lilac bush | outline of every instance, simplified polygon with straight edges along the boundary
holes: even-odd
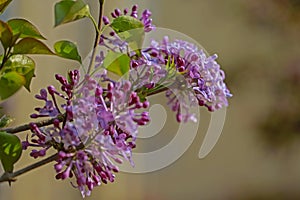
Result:
[[[144,34],[156,29],[152,22],[150,10],[144,10],[139,17],[138,6],[134,5],[131,9],[116,9],[111,14],[112,20],[106,16],[102,17],[102,10],[100,10],[99,23],[97,29],[96,47],[104,48],[96,55],[97,50],[93,51],[90,64],[84,72],[73,70],[68,73],[67,78],[56,73],[55,77],[62,87],[49,86],[34,97],[39,100],[44,102],[44,106],[35,108],[35,113],[31,114],[31,118],[38,119],[46,118],[51,120],[46,122],[31,122],[24,130],[30,129],[31,132],[22,143],[23,150],[31,149],[30,156],[34,158],[45,157],[51,148],[57,152],[49,161],[55,161],[54,168],[56,172],[56,179],[72,179],[71,183],[74,187],[79,189],[83,197],[90,195],[93,187],[115,181],[115,173],[119,171],[117,165],[127,161],[133,166],[132,152],[136,145],[139,127],[147,124],[151,121],[148,110],[150,104],[147,97],[164,92],[168,105],[175,114],[178,122],[197,121],[196,117],[192,111],[192,107],[203,106],[212,112],[228,105],[228,98],[232,96],[224,82],[225,74],[216,60],[216,55],[208,56],[194,44],[180,40],[171,41],[167,36],[160,41],[152,41],[149,47],[141,49]],[[60,52],[61,42],[56,47],[56,55],[82,62],[72,43],[62,43],[75,50],[72,55]],[[16,174],[11,171],[7,171],[0,179],[2,181],[12,181]],[[78,18],[70,19],[66,15],[64,19],[57,19],[56,24],[61,24],[76,20]],[[113,72],[121,78],[117,80],[109,75]],[[59,12],[60,6],[65,6],[63,1],[56,7]],[[75,4],[77,3],[81,5],[82,1],[71,1]],[[3,129],[9,133],[15,131],[10,129]],[[104,1],[100,1],[101,9]],[[109,29],[108,33],[103,30]]]

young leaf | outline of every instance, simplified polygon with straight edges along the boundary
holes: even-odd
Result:
[[[5,127],[13,121],[13,119],[5,115],[4,114],[1,118],[0,116],[0,128],[1,128]]]
[[[81,57],[78,52],[77,46],[73,43],[69,41],[65,41],[59,41],[54,44],[54,47],[56,54],[57,55],[61,57],[69,59],[76,60],[81,63]]]
[[[0,13],[1,15],[12,0],[0,0]]]
[[[34,75],[35,65],[34,61],[30,58],[24,55],[12,55],[1,70],[0,73],[0,100],[8,98],[16,92],[23,86],[29,91],[30,91],[30,84],[32,79]]]
[[[13,172],[13,168],[15,163],[18,161],[21,156],[22,152],[22,146],[19,138],[16,136],[15,135],[4,132],[0,132],[0,159],[4,168],[5,172]]]
[[[47,38],[43,37],[36,27],[31,23],[28,21],[24,19],[12,19],[7,22],[10,27],[11,27],[13,34],[14,35],[19,35],[20,38],[25,38],[27,37],[39,39],[45,39]]]
[[[5,49],[6,49],[11,46],[13,37],[13,34],[11,28],[4,22],[0,20],[0,40],[4,48]]]
[[[32,79],[35,75],[34,73],[34,69],[31,69],[29,72],[24,75],[26,82],[24,85],[24,86],[30,93],[30,86]]]
[[[112,52],[114,51],[109,51],[105,58],[103,62],[103,67],[107,69],[109,71],[121,76],[127,73],[130,69],[130,57],[127,55],[122,53]]]
[[[110,25],[113,29],[119,36],[119,37],[128,42],[129,45],[132,50],[137,50],[141,48],[144,40],[145,30],[144,32],[144,27],[143,23],[139,20],[133,17],[129,16],[120,16],[112,21],[111,25]]]
[[[26,82],[26,81],[25,77],[21,75],[14,71],[13,71],[6,73],[0,77],[0,89],[1,87],[0,94],[0,101],[9,97],[19,90]]]
[[[54,55],[54,53],[42,42],[36,39],[32,38],[23,38],[15,45],[14,46],[13,50],[13,54],[41,54]]]
[[[25,87],[29,92],[30,90],[30,84],[33,77],[34,76],[35,64],[33,60],[27,56],[23,55],[14,55],[9,58],[9,59],[5,64],[3,69],[0,71],[4,71],[2,72],[7,73],[13,71],[17,72],[17,73],[25,78],[24,88]]]
[[[89,6],[81,0],[71,1],[73,0],[64,0],[55,4],[55,26],[74,21],[90,16],[90,13]]]
[[[127,42],[131,50],[135,51],[139,54],[140,54],[140,50],[142,47],[144,40],[145,33],[143,28],[138,28],[140,29],[134,29],[126,31],[119,33],[118,34],[120,38]]]
[[[133,17],[124,15],[114,19],[111,24],[111,27],[118,33],[130,30],[135,29],[143,28],[144,27],[143,23],[139,20]]]

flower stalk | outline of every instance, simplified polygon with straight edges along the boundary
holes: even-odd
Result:
[[[89,66],[88,67],[87,74],[91,74],[90,73],[95,63],[95,61],[97,53],[97,47],[100,41],[101,36],[102,22],[103,10],[104,4],[104,0],[99,0],[99,9],[98,26],[96,31],[96,35],[94,43],[93,48],[92,54]]]

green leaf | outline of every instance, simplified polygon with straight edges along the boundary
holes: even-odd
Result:
[[[88,17],[92,14],[90,14],[89,6],[81,0],[71,1],[73,0],[64,0],[55,4],[55,26],[56,26],[74,21],[87,17]]]
[[[26,82],[24,85],[24,86],[30,93],[30,87],[32,79],[35,75],[34,73],[34,69],[31,69],[29,72],[24,75]]]
[[[30,90],[30,84],[33,77],[34,77],[35,63],[30,57],[23,55],[14,55],[12,56],[11,56],[4,66],[5,67],[1,70],[5,73],[9,73],[8,72],[14,71],[21,75],[22,76],[24,76],[26,82],[25,82],[24,86],[29,92]]]
[[[137,29],[129,30],[124,32],[118,33],[119,37],[128,43],[129,46],[131,50],[136,51],[140,56],[140,50],[142,47],[144,40],[145,33],[143,28],[141,29]]]
[[[4,48],[5,49],[6,49],[11,46],[13,37],[13,34],[11,29],[8,25],[8,24],[0,20],[0,40]]]
[[[139,20],[133,17],[124,15],[114,19],[111,24],[111,27],[118,33],[134,29],[144,28],[144,27],[143,23]]]
[[[0,0],[0,13],[1,15],[12,0]]]
[[[103,62],[103,67],[105,68],[109,71],[121,76],[127,73],[130,69],[130,57],[126,54],[110,51],[109,51],[105,58]]]
[[[4,167],[5,172],[13,172],[13,168],[15,163],[18,161],[21,156],[22,152],[22,146],[19,138],[16,136],[12,134],[6,133],[8,132],[0,132],[0,158],[2,163],[3,169]]]
[[[0,100],[6,99],[18,91],[26,82],[26,81],[25,77],[21,75],[14,71],[6,73],[4,75],[0,77]]]
[[[42,42],[36,39],[32,38],[23,38],[15,45],[14,46],[13,50],[13,54],[41,54],[54,55],[54,53]]]
[[[81,57],[78,52],[77,46],[73,43],[72,42],[63,40],[64,41],[59,41],[54,44],[54,48],[57,55],[61,57],[69,59],[76,60],[81,63]]]
[[[0,128],[1,128],[5,127],[13,121],[13,119],[5,115],[3,115],[0,119]]]
[[[16,92],[23,86],[29,91],[30,91],[30,85],[31,81],[34,76],[35,65],[34,61],[30,58],[24,55],[12,55],[1,70],[0,73],[0,99],[5,99],[12,95]]]
[[[144,27],[143,23],[139,20],[133,17],[129,16],[120,16],[112,21],[111,26],[115,32],[119,35],[119,37],[128,42],[129,46],[130,46],[131,50],[137,50],[141,49],[144,39],[145,34]]]
[[[30,22],[24,19],[12,19],[7,22],[8,24],[11,28],[12,29],[13,35],[19,35],[20,38],[25,38],[27,37],[39,39],[45,39],[47,38],[43,37],[36,27]]]

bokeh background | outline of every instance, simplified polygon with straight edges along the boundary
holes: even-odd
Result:
[[[137,200],[179,200],[183,199],[224,200],[300,199],[300,68],[300,0],[295,0],[184,0],[106,0],[105,11],[107,15],[116,7],[125,8],[137,3],[142,8],[152,9],[155,26],[172,29],[186,34],[200,43],[210,53],[216,53],[220,56],[218,60],[227,75],[226,81],[234,96],[230,101],[222,136],[213,150],[205,159],[198,159],[198,153],[208,126],[210,115],[205,109],[201,110],[201,121],[197,137],[182,157],[170,166],[155,172],[144,174],[135,174],[119,173],[115,183],[96,188],[88,199]],[[38,1],[34,0],[14,0],[2,18],[25,17],[35,24],[48,39],[47,43],[51,46],[56,40],[65,39],[76,40],[83,58],[88,54],[93,43],[94,34],[92,25],[87,19],[60,27],[54,28],[53,8],[55,0]],[[53,166],[50,164],[22,176],[10,187],[5,184],[0,184],[0,200],[7,200],[72,200],[81,199],[80,193],[67,182],[55,181]],[[30,121],[29,116],[38,102],[33,97],[41,88],[51,84],[56,84],[53,77],[55,73],[64,73],[76,67],[76,63],[53,57],[34,56],[37,63],[37,77],[33,80],[31,93],[22,90],[8,100],[1,103],[5,113],[15,118],[14,125]],[[154,150],[167,144],[176,133],[175,122],[171,120],[154,138],[140,141],[138,151]],[[35,161],[25,155],[15,168],[19,168]],[[92,13],[97,16],[97,1],[90,1]],[[168,117],[175,117],[169,112]]]

